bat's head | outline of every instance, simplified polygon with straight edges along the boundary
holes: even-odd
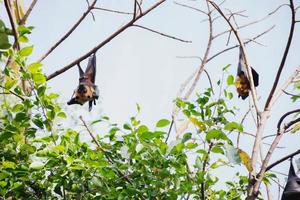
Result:
[[[82,95],[87,93],[87,91],[88,91],[86,86],[84,84],[80,84],[77,89],[77,93]]]
[[[85,84],[79,84],[79,85],[76,90],[75,95],[75,97],[74,97],[76,101],[77,101],[81,104],[83,104],[88,101],[92,100],[94,97],[93,95],[95,90],[94,89],[94,88]]]

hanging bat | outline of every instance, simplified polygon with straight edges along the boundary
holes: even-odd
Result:
[[[69,105],[75,104],[79,104],[82,105],[88,101],[89,103],[89,111],[91,111],[93,103],[96,105],[96,100],[99,96],[99,92],[98,88],[95,84],[96,68],[96,58],[95,54],[94,54],[90,56],[86,70],[83,73],[83,71],[79,64],[78,63],[79,75],[79,84],[75,91],[74,92],[71,99],[66,103]]]
[[[292,159],[291,157],[290,166],[287,182],[283,192],[282,199],[280,200],[296,200],[300,199],[300,178],[296,175],[293,164]]]
[[[241,97],[244,101],[249,95],[249,91],[251,90],[250,85],[249,78],[247,74],[247,71],[243,54],[241,48],[240,49],[239,56],[239,60],[237,72],[236,83],[235,83],[238,94],[239,94],[238,97]],[[259,84],[259,76],[257,72],[251,67],[251,71],[253,79],[254,85],[256,88]]]

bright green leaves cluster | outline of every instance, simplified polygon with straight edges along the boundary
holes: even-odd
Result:
[[[1,56],[1,51],[4,50],[5,50],[11,47],[11,44],[9,42],[8,35],[10,34],[10,30],[6,28],[6,27],[3,21],[1,19],[0,21],[0,54]]]
[[[243,164],[247,169],[248,171],[252,171],[252,167],[250,159],[247,153],[240,149],[234,147],[230,137],[231,132],[239,133],[243,133],[243,126],[238,122],[227,120],[233,118],[235,115],[234,110],[229,108],[227,104],[227,101],[232,99],[232,94],[225,90],[225,100],[218,96],[218,99],[214,99],[215,97],[212,90],[208,89],[203,94],[199,95],[195,102],[187,102],[177,98],[176,105],[181,108],[183,113],[189,121],[193,124],[197,131],[197,133],[184,133],[181,140],[186,143],[186,148],[195,149],[197,155],[195,163],[195,168],[198,169],[196,175],[198,181],[200,194],[204,194],[207,199],[242,199],[242,195],[244,195],[246,190],[236,189],[239,187],[243,187],[247,185],[247,183],[243,181],[237,182],[242,185],[237,185],[237,183],[231,184],[232,188],[227,192],[220,190],[215,190],[214,185],[220,180],[212,175],[213,170],[225,166],[230,166]],[[232,75],[229,75],[227,79],[227,85],[234,85],[234,79]],[[190,143],[187,143],[188,140],[194,140]],[[194,197],[202,198],[202,195]],[[228,159],[223,159],[225,155]]]

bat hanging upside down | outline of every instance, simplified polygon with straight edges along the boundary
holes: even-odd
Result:
[[[79,72],[79,84],[72,96],[71,100],[67,102],[68,105],[77,104],[78,104],[82,105],[88,101],[89,103],[89,111],[91,111],[93,103],[96,105],[96,101],[99,97],[99,92],[98,88],[95,84],[96,68],[96,58],[95,54],[94,54],[90,56],[86,70],[84,73],[82,69],[79,64],[78,66]]]
[[[239,59],[237,74],[236,81],[235,83],[238,94],[239,94],[238,97],[241,97],[244,101],[249,95],[249,91],[251,90],[250,85],[249,79],[247,73],[247,71],[244,58],[242,54],[242,50],[240,48]],[[254,85],[256,88],[259,84],[259,76],[257,72],[251,67],[251,71],[253,79]]]

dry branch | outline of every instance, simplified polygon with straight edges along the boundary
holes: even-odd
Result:
[[[167,0],[161,0],[155,4],[144,12],[140,14],[134,19],[133,19],[116,31],[103,41],[99,44],[93,48],[88,52],[62,68],[51,74],[47,77],[47,80],[49,80],[57,76],[62,73],[63,73],[90,56],[90,55],[94,53],[99,49],[105,45],[117,36],[128,28],[130,27],[137,21],[141,18],[146,15],[157,7],[161,4]]]
[[[72,33],[80,24],[83,21],[93,8],[97,1],[98,0],[94,0],[89,6],[88,8],[78,20],[70,29],[66,34],[62,36],[62,38],[57,41],[46,53],[42,56],[41,57],[38,61],[39,62],[43,61],[46,57],[58,47],[63,41],[69,37]]]
[[[187,43],[191,43],[193,41],[184,40],[177,37],[173,36],[163,33],[160,32],[155,30],[151,29],[150,28],[139,25],[133,24],[132,26],[147,30],[154,33],[158,34],[165,37],[173,39],[178,41]]]
[[[25,14],[23,18],[21,19],[19,23],[20,25],[24,25],[27,19],[31,13],[38,0],[33,0]]]

